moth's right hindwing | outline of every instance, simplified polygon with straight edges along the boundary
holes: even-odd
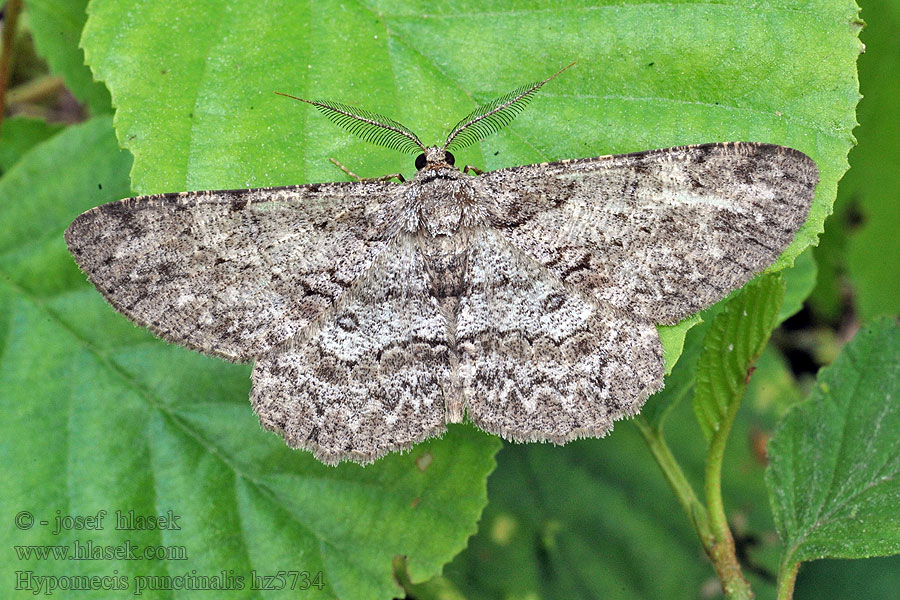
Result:
[[[636,413],[648,396],[662,387],[663,377],[662,347],[654,324],[605,304],[567,286],[506,241],[496,231],[482,231],[473,241],[469,260],[470,292],[461,300],[456,328],[459,357],[459,371],[470,417],[480,428],[516,441],[548,441],[562,443],[582,436],[600,437],[612,428],[614,421]]]

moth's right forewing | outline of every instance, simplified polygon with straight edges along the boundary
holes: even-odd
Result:
[[[67,245],[83,271],[114,308],[166,340],[233,361],[249,361],[296,334],[326,310],[363,273],[386,244],[385,224],[400,187],[389,183],[340,183],[246,190],[192,192],[133,198],[97,207],[79,216],[66,231]]]
[[[565,282],[604,301],[657,323],[673,324],[723,298],[772,263],[790,243],[808,215],[818,177],[816,164],[803,153],[785,147],[753,143],[699,145],[504,169],[473,179],[473,184],[486,203],[491,223],[509,240]]]

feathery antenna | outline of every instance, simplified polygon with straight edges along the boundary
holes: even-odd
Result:
[[[329,101],[312,101],[279,92],[274,93],[313,105],[321,112],[336,124],[364,140],[406,153],[425,151],[425,146],[411,130],[398,122],[378,114],[343,104]]]
[[[543,81],[526,85],[477,108],[468,115],[458,122],[446,139],[443,149],[461,149],[485,138],[508,124],[524,109],[539,89],[564,71],[575,65],[577,61],[571,63]]]

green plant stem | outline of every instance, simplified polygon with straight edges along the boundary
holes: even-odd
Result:
[[[4,19],[2,35],[2,48],[0,56],[0,129],[2,129],[3,118],[6,111],[6,94],[12,70],[12,63],[17,23],[22,4],[22,0],[9,0],[6,4],[4,10]]]
[[[710,440],[706,458],[704,494],[712,538],[712,543],[707,552],[713,562],[720,579],[726,598],[733,599],[754,598],[749,584],[743,575],[736,554],[734,541],[725,512],[721,489],[721,472],[725,449],[737,412],[740,407],[741,402],[731,402],[728,407],[728,411]]]
[[[667,445],[660,430],[652,427],[643,416],[637,416],[634,421],[688,517],[694,526],[705,552],[713,564],[727,598],[734,600],[752,599],[753,594],[749,584],[743,576],[736,555],[733,539],[725,517],[721,494],[721,465],[724,448],[736,411],[736,407],[722,430],[718,431],[715,439],[721,437],[717,445],[711,444],[707,455],[706,486],[707,507],[701,503]],[[716,507],[714,515],[710,505]]]
[[[777,600],[791,600],[793,597],[794,587],[800,564],[799,562],[789,563],[783,562],[779,570],[777,581],[776,594]]]
[[[706,459],[705,478],[705,501],[710,514],[710,524],[718,540],[723,541],[731,536],[724,508],[721,491],[721,471],[725,448],[733,420],[733,416],[729,413],[721,424],[721,428],[715,432],[709,443]],[[734,407],[729,407],[729,412],[738,407],[739,403],[733,403]]]
[[[64,83],[61,77],[49,75],[44,75],[31,80],[9,90],[6,98],[8,105],[37,102],[58,94],[64,87]]]
[[[684,511],[702,539],[710,537],[707,511],[696,495],[693,488],[685,476],[680,466],[663,438],[661,431],[651,426],[643,415],[638,415],[633,422],[635,423],[676,496]]]

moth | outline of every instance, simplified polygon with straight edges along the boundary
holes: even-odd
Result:
[[[263,426],[280,434],[290,446],[308,449],[327,465],[347,460],[365,463],[444,432],[447,424],[468,419],[482,429],[515,441],[565,442],[584,436],[604,436],[618,419],[635,414],[663,384],[663,355],[656,324],[674,324],[723,298],[774,261],[807,218],[818,176],[816,163],[796,149],[761,143],[715,143],[519,166],[487,172],[455,166],[452,151],[476,143],[510,122],[555,74],[482,105],[458,122],[441,145],[425,146],[411,130],[390,118],[335,102],[306,100],[337,124],[368,141],[418,155],[411,181],[380,179],[256,189],[187,192],[136,197],[100,206],[78,216],[64,236],[80,268],[115,309],[167,341],[234,362],[253,362],[251,402]]]

